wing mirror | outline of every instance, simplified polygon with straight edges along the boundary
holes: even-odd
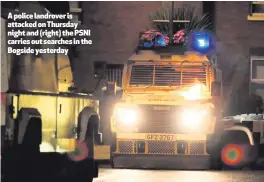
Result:
[[[107,63],[103,61],[96,61],[98,62],[94,62],[94,77],[98,79],[102,79],[106,78]]]
[[[211,96],[221,96],[221,82],[212,82],[211,87]]]

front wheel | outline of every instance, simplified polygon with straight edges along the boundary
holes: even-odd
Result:
[[[66,181],[71,182],[75,181],[82,182],[92,182],[94,177],[92,171],[94,171],[94,161],[92,160],[87,159],[80,161],[76,162],[72,162],[70,166],[72,166],[68,169],[67,173],[69,173],[65,176],[66,178],[65,182]]]
[[[114,157],[113,158],[114,153],[116,150],[116,134],[113,134],[112,137],[112,139],[110,147],[110,158],[111,168],[115,168]]]
[[[71,165],[70,164],[71,168],[67,171],[69,171],[68,176],[68,180],[82,182],[92,182],[94,177],[98,177],[98,165],[96,161],[94,161],[94,135],[93,128],[89,128],[84,141],[77,141],[75,151],[69,154],[70,161]]]
[[[232,131],[226,133],[223,138],[223,141],[221,149],[221,158],[222,168],[225,169],[242,169],[246,167],[251,167],[252,165],[256,160],[258,155],[257,152],[256,147],[251,145],[250,144],[248,137],[246,133],[241,131]]]

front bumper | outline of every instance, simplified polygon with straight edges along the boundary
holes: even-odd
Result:
[[[185,135],[187,134],[160,134],[154,133],[156,134],[148,133],[117,133],[116,136],[115,146],[113,150],[113,154],[126,155],[131,154],[164,155],[207,155],[206,146],[206,135],[202,134],[191,135],[191,134]]]
[[[148,155],[144,154],[128,155],[122,155],[114,154],[112,157],[112,162],[114,167],[117,168],[129,168],[136,169],[134,168],[147,169],[174,169],[195,170],[203,170],[210,169],[210,156],[208,155],[176,155],[172,156],[168,155]]]
[[[207,154],[206,148],[207,138],[205,134],[198,134],[194,135],[188,134],[171,134],[137,133],[117,133],[115,147],[112,152],[112,166],[116,168],[136,168],[143,169],[172,169],[199,170],[210,169],[210,155]],[[164,136],[165,140],[159,140],[163,138],[156,137],[156,135],[160,135]]]

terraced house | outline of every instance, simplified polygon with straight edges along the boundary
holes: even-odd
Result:
[[[228,2],[224,1],[210,2],[204,2],[200,1],[190,2],[174,1],[174,7],[177,8],[181,7],[185,4],[195,7],[195,11],[199,17],[208,12],[213,26],[211,30],[215,35],[216,41],[217,60],[219,65],[223,72],[226,106],[226,110],[230,111],[228,115],[248,112],[249,101],[246,100],[249,93],[260,95],[264,99],[264,6],[263,2],[251,1],[253,2]],[[108,64],[108,79],[117,81],[121,84],[122,66],[133,53],[137,45],[138,37],[138,33],[145,30],[150,27],[149,14],[164,5],[168,5],[172,2],[82,2],[80,3],[76,2],[41,2],[49,10],[53,13],[64,13],[69,11],[75,15],[74,19],[80,23],[82,27],[86,28],[91,30],[92,45],[84,45],[76,47],[78,54],[74,59],[74,77],[75,83],[78,88],[85,88],[88,90],[95,90],[96,83],[92,84],[89,78],[93,78],[93,65],[94,61],[106,61]],[[102,116],[102,120],[108,123],[106,117]]]
[[[205,14],[209,14],[212,25],[211,31],[215,34],[216,40],[217,61],[223,73],[225,100],[224,114],[227,115],[255,112],[256,101],[249,98],[249,93],[259,95],[264,99],[264,69],[262,61],[264,61],[264,6],[263,2],[191,2],[185,2],[175,1],[174,4],[175,9],[181,7],[185,4],[195,7],[195,13],[199,16]],[[122,66],[134,51],[138,40],[138,33],[150,27],[149,14],[163,6],[171,4],[171,2],[84,2],[78,5],[81,9],[79,16],[84,26],[91,28],[93,45],[88,47],[83,47],[79,60],[82,64],[77,65],[78,70],[82,70],[82,75],[76,74],[76,77],[88,77],[87,66],[96,60],[108,61],[108,79],[112,81],[117,81],[119,85],[121,84]],[[104,123],[109,123],[107,113],[103,108],[102,110],[104,114],[100,117]],[[110,130],[108,124],[102,124],[104,133]],[[78,83],[87,86],[89,82],[86,79],[86,83]]]
[[[243,108],[242,102],[247,102],[244,98],[244,94],[255,93],[264,97],[264,88],[262,84],[264,76],[264,71],[262,66],[264,42],[264,6],[263,2],[174,2],[174,7],[178,8],[186,4],[194,6],[198,15],[209,14],[212,22],[212,30],[217,38],[216,49],[218,57],[218,62],[223,74],[227,104],[227,110],[232,111],[230,114],[245,112],[249,108]],[[86,49],[85,55],[91,60],[99,59],[107,61],[110,64],[115,64],[114,68],[116,69],[116,64],[123,64],[126,60],[133,52],[137,43],[137,39],[138,33],[148,27],[150,23],[148,17],[150,12],[157,10],[158,8],[172,2],[85,2],[82,4],[83,18],[83,22],[86,26],[91,27],[93,39],[96,40],[92,47]],[[112,79],[118,79],[120,74],[113,74],[109,75]]]

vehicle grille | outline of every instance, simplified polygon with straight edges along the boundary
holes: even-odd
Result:
[[[189,146],[190,154],[195,155],[200,155],[204,154],[204,153],[206,149],[205,143],[202,141],[193,141],[191,142],[190,142]]]
[[[204,141],[175,141],[177,142],[169,141],[141,141],[139,142],[144,143],[144,147],[143,152],[139,152],[136,148],[136,141],[134,140],[118,140],[117,143],[118,147],[117,148],[116,153],[123,154],[135,154],[139,153],[150,154],[158,154],[177,155],[178,148],[177,147],[179,143],[186,143],[187,145],[186,149],[182,155],[206,155],[206,142]]]
[[[176,118],[179,117],[180,110],[181,112],[181,107],[177,106],[172,106],[152,105],[139,105],[139,111],[138,132],[143,133],[182,133],[181,129],[178,125],[180,120]]]
[[[167,154],[173,154],[175,153],[174,146],[175,142],[159,141],[148,141],[148,153],[151,154],[160,154],[158,153]]]
[[[198,81],[206,85],[206,78],[207,70],[205,66],[201,65],[185,65],[182,69],[182,76],[181,73],[181,66],[171,65],[172,66],[146,65],[134,65],[131,67],[130,84],[131,85],[144,85],[165,86],[179,86],[181,85],[186,87],[191,86],[192,86],[195,81]]]
[[[130,154],[134,152],[134,146],[133,141],[119,141],[118,144],[118,149],[120,153]]]

